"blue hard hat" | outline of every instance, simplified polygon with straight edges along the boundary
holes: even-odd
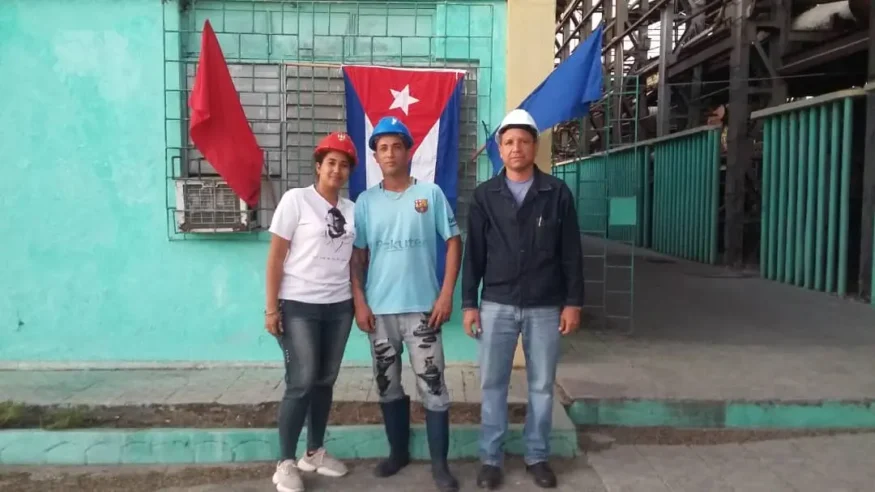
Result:
[[[373,131],[368,143],[370,149],[375,151],[377,139],[381,136],[388,135],[399,135],[409,150],[413,145],[413,139],[407,127],[396,117],[387,116],[380,119]]]

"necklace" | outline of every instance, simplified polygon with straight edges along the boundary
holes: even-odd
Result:
[[[393,201],[397,201],[401,199],[406,193],[412,185],[416,183],[416,178],[410,177],[408,181],[408,186],[403,190],[399,192],[395,192],[390,190],[386,190],[381,181],[379,186],[385,196]]]

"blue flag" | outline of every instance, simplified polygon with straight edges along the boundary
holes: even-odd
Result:
[[[603,75],[601,57],[604,24],[600,23],[594,31],[582,44],[577,47],[569,57],[558,65],[547,77],[518,107],[529,112],[537,123],[539,131],[543,131],[563,122],[581,118],[587,114],[591,103],[601,99],[603,88]],[[499,154],[494,131],[489,137],[486,144],[487,154],[492,162],[495,175],[504,167]]]

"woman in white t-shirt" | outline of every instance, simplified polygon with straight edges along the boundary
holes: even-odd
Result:
[[[323,475],[337,477],[345,475],[348,471],[343,463],[326,453],[323,444],[335,384],[353,320],[353,304],[350,284],[349,265],[355,235],[353,202],[339,195],[357,161],[355,146],[347,134],[339,132],[326,136],[314,149],[316,183],[308,187],[291,189],[283,195],[274,214],[270,229],[272,236],[267,263],[265,327],[278,340],[284,354],[286,390],[277,416],[282,456],[272,480],[280,492],[299,492],[304,490],[298,470],[313,471]],[[297,444],[305,420],[308,416],[307,451],[297,460]]]

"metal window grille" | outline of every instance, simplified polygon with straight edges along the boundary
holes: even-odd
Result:
[[[458,19],[492,16],[492,5],[448,2],[398,4],[386,2],[304,2],[244,0],[170,2],[165,9],[165,79],[167,103],[167,165],[168,187],[168,207],[171,239],[184,238],[190,232],[259,231],[269,226],[276,203],[286,189],[313,184],[315,176],[312,151],[317,141],[329,132],[345,129],[344,85],[340,65],[346,63],[417,67],[450,67],[466,69],[460,119],[458,222],[466,223],[468,199],[477,183],[477,166],[469,160],[478,147],[479,122],[489,120],[492,43],[492,28],[466,26],[461,33]],[[187,102],[196,71],[202,25],[207,17],[217,33],[244,110],[265,156],[261,201],[254,211],[234,200],[233,193],[193,146],[187,134],[188,118]]]

